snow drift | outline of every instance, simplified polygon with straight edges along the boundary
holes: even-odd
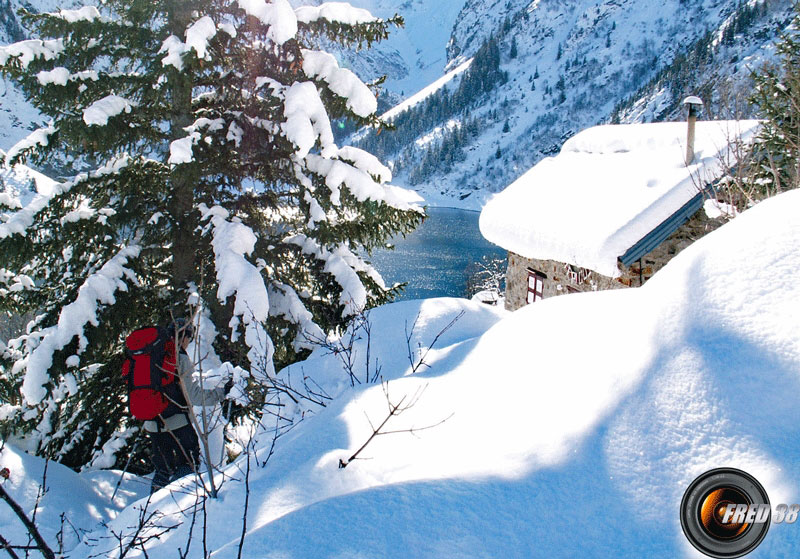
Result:
[[[314,376],[328,393],[341,395],[281,439],[266,468],[254,467],[250,477],[250,503],[243,557],[293,558],[330,557],[572,557],[582,554],[599,557],[697,557],[679,529],[679,502],[693,478],[713,467],[732,466],[750,472],[764,485],[773,503],[800,501],[800,427],[796,409],[800,383],[800,228],[800,192],[790,192],[762,203],[681,253],[642,288],[552,298],[510,314],[466,301],[445,299],[397,303],[371,311],[371,364],[377,357],[393,403],[407,395],[421,394],[415,406],[387,423],[388,430],[430,429],[379,436],[345,469],[338,468],[366,439],[387,414],[387,398],[380,385],[351,388],[337,356],[321,350],[280,374]],[[220,499],[208,503],[207,544],[214,558],[236,557],[244,499],[242,460],[228,467]],[[196,498],[173,487],[154,496],[165,521],[183,523],[147,550],[150,557],[174,557],[186,544],[191,519],[177,512],[190,507]],[[795,556],[800,550],[800,525],[773,524],[764,542],[750,557]],[[138,512],[130,506],[105,528],[96,530],[70,556],[83,557],[105,551],[97,547],[110,532],[128,529]],[[461,310],[466,313],[442,335],[414,374],[406,352],[412,347],[412,361]],[[365,338],[356,343],[357,375],[364,375]],[[201,557],[202,545],[193,542],[190,557]]]

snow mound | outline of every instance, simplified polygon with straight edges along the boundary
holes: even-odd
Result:
[[[799,192],[790,192],[762,203],[685,250],[642,288],[551,298],[511,314],[466,300],[442,299],[398,303],[371,311],[370,363],[379,363],[387,385],[361,385],[352,391],[339,355],[321,349],[280,374],[311,376],[327,391],[342,393],[282,439],[266,468],[255,468],[249,477],[250,503],[243,557],[577,557],[697,557],[680,530],[679,501],[691,480],[708,469],[729,465],[750,472],[764,485],[773,503],[794,503],[800,499],[800,424],[795,420],[800,377],[800,251]],[[207,539],[214,558],[236,558],[244,499],[243,463],[230,465],[220,500],[208,503],[208,517],[238,519],[210,524]],[[190,522],[178,512],[192,506],[195,496],[163,491],[156,505],[163,514],[184,523],[148,551],[150,557],[168,557],[186,541]],[[800,549],[797,525],[775,525],[752,557],[796,556]],[[390,419],[384,430],[343,470],[338,461],[349,459],[387,415],[389,402],[416,402],[407,411]],[[135,514],[129,509],[107,527],[119,531],[132,522]],[[428,364],[414,372],[407,358],[408,346]],[[356,342],[358,364],[366,361],[364,336]],[[73,553],[76,558],[103,550],[83,546]],[[440,337],[431,352],[424,352],[438,333]],[[189,555],[199,557],[202,552],[197,544]]]
[[[43,459],[31,456],[4,442],[0,451],[0,470],[8,468],[9,476],[7,480],[0,479],[3,488],[20,506],[30,518],[36,507],[36,523],[44,539],[53,550],[58,550],[58,533],[62,528],[61,514],[64,515],[62,542],[65,550],[73,548],[86,532],[97,527],[99,523],[113,518],[132,501],[144,495],[149,489],[149,481],[137,479],[134,475],[110,471],[96,471],[79,474],[54,461],[46,463]],[[0,533],[13,545],[27,545],[28,535],[23,524],[6,504],[2,503],[3,511],[0,515]],[[121,477],[122,481],[113,500],[111,498]],[[43,479],[45,489],[36,506],[37,497],[42,491]]]

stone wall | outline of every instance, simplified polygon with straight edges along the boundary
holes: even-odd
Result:
[[[702,208],[659,246],[642,258],[641,263],[637,262],[627,268],[618,262],[620,277],[612,278],[601,275],[596,272],[561,262],[526,258],[512,252],[508,254],[505,307],[509,310],[515,310],[527,304],[529,270],[534,270],[542,279],[542,297],[547,298],[571,293],[634,287],[642,285],[677,254],[696,240],[722,225],[725,220],[709,219]]]

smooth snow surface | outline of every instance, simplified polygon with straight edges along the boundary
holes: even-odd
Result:
[[[61,514],[64,513],[63,534],[62,539],[65,549],[72,549],[83,535],[81,528],[89,528],[102,521],[114,518],[118,512],[145,494],[149,487],[149,480],[142,480],[136,476],[110,471],[96,471],[79,474],[60,464],[33,457],[7,444],[0,449],[0,469],[8,468],[10,477],[6,480],[0,478],[3,488],[21,507],[30,517],[35,507],[37,521],[41,534],[53,549],[57,549],[57,534],[62,529]],[[0,533],[14,545],[25,545],[28,541],[28,535],[23,525],[4,501],[0,518]],[[46,491],[37,501],[44,480]],[[119,482],[119,487],[113,500],[111,498]]]
[[[462,299],[433,299],[392,304],[370,311],[370,372],[379,366],[392,402],[417,398],[415,406],[386,423],[388,431],[419,430],[376,437],[346,469],[338,469],[387,415],[387,400],[381,385],[351,385],[340,356],[319,348],[308,359],[279,373],[284,379],[312,378],[333,399],[325,409],[305,408],[306,419],[283,438],[265,468],[251,464],[248,531],[243,558],[377,557],[384,558],[501,557],[699,557],[680,531],[678,509],[683,492],[695,476],[718,466],[738,467],[753,474],[765,487],[773,504],[800,501],[800,424],[796,421],[800,376],[800,251],[800,191],[765,201],[683,251],[642,288],[552,298],[512,313]],[[213,558],[236,558],[244,500],[243,459],[225,468],[226,481],[218,500],[208,502],[207,546]],[[196,503],[188,479],[154,495],[163,526],[183,523],[148,548],[149,558],[170,558],[186,546],[192,516],[181,512]],[[140,511],[130,506],[72,551],[70,557],[86,557],[113,551],[111,532],[131,531]],[[774,524],[752,558],[793,557],[800,553],[798,525]],[[363,332],[355,344],[353,374],[365,378],[367,339]],[[196,525],[189,557],[202,557],[201,529]],[[413,362],[425,353],[425,365],[412,374],[407,355],[410,346]],[[270,444],[261,440],[257,456],[266,460]]]
[[[722,173],[723,165],[733,162],[728,143],[752,138],[759,125],[758,121],[709,121],[696,124],[695,158],[691,165],[685,166],[687,124],[681,122],[599,126],[587,129],[566,142],[558,156],[543,160],[488,202],[481,214],[480,227],[485,239],[525,257],[569,263],[596,271],[608,277],[618,277],[617,258],[680,208]]]
[[[381,119],[390,120],[409,109],[417,105],[444,87],[465,71],[471,66],[473,58],[471,58],[458,66],[454,69],[408,98],[382,115]]]

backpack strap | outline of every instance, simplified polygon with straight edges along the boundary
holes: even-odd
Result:
[[[162,391],[162,383],[164,376],[164,371],[161,366],[164,359],[166,347],[166,339],[164,330],[159,327],[157,339],[147,348],[150,353],[150,374],[151,388]]]
[[[127,368],[127,375],[128,395],[134,388],[134,373],[135,361],[130,351],[126,347],[125,351]]]

